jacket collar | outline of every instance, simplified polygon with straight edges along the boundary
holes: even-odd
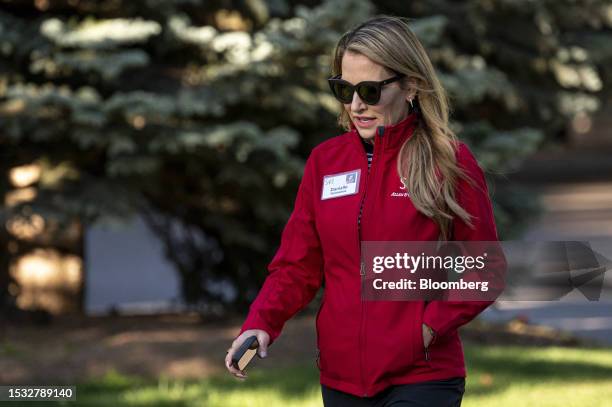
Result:
[[[375,141],[375,148],[376,154],[383,152],[389,152],[398,151],[406,140],[410,138],[414,132],[414,130],[419,119],[417,113],[413,112],[399,122],[391,125],[378,126],[376,130]],[[352,138],[363,151],[362,139],[356,127],[352,121],[350,133]]]

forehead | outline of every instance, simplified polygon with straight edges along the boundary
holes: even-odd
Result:
[[[343,55],[342,62],[342,78],[347,81],[355,84],[362,81],[380,81],[386,79],[389,75],[385,67],[373,61],[364,55],[348,51]]]

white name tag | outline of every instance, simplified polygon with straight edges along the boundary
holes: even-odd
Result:
[[[359,169],[336,174],[326,175],[323,179],[323,186],[321,200],[346,196],[356,194],[358,191],[360,175],[361,170]]]

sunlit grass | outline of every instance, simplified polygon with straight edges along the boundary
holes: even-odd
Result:
[[[594,406],[612,406],[612,349],[572,349],[555,347],[541,348],[498,346],[466,346],[466,359],[468,363],[468,381],[463,406],[468,407],[491,406],[501,407]]]
[[[468,363],[468,375],[466,395],[462,405],[466,407],[522,407],[577,406],[602,407],[612,405],[612,349],[535,348],[512,346],[490,346],[466,345],[465,350]],[[284,406],[307,407],[322,405],[317,370],[314,364],[281,369],[270,368],[270,358],[263,368],[263,364],[252,369],[246,381],[239,381],[228,375],[223,375],[197,381],[174,380],[162,377],[155,381],[148,381],[112,372],[94,381],[83,383],[77,387],[77,402],[54,405],[79,406],[165,406],[188,407],[202,406],[211,407],[263,407]],[[51,403],[39,403],[43,406],[51,406]]]

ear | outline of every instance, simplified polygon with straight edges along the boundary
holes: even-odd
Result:
[[[409,78],[408,83],[409,87],[407,92],[406,93],[406,101],[408,102],[416,97],[417,91],[417,83],[415,79],[416,78]]]

